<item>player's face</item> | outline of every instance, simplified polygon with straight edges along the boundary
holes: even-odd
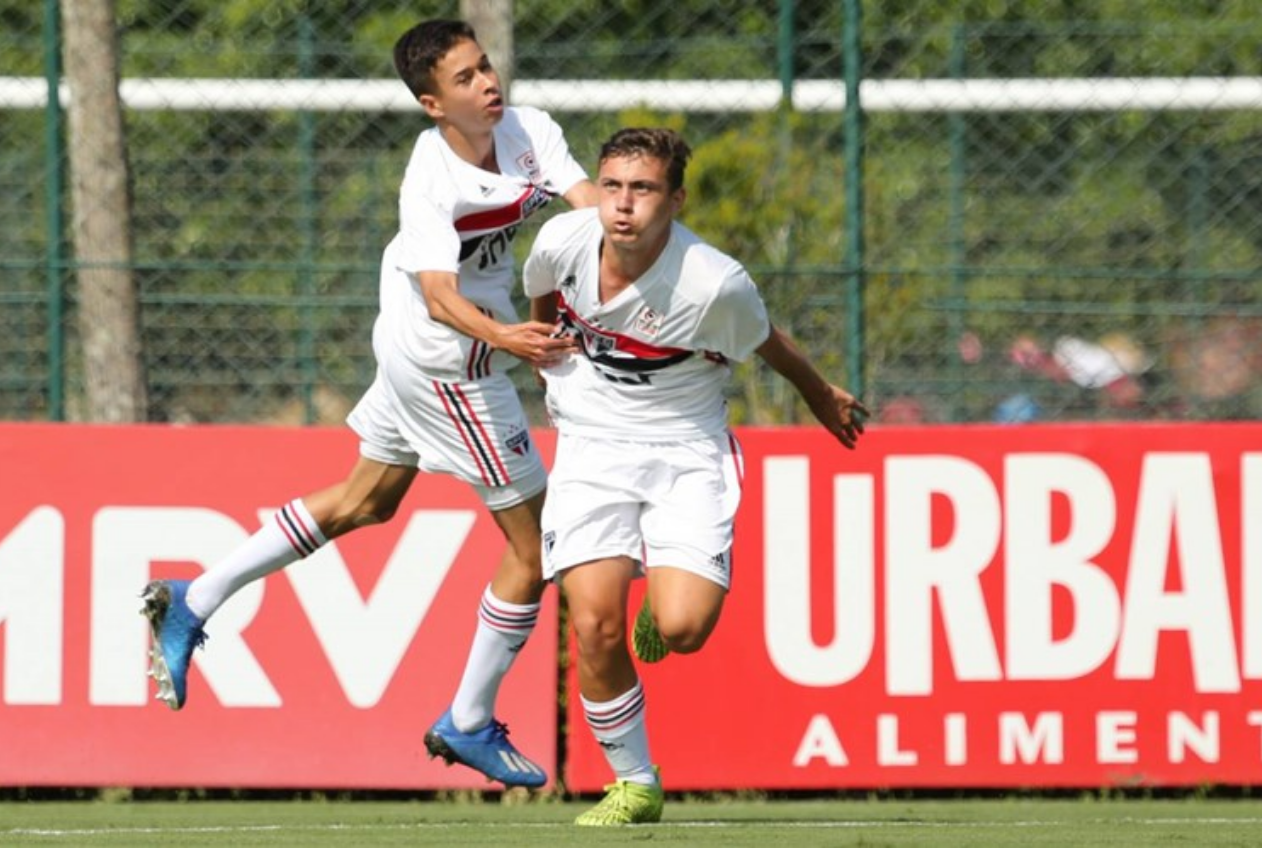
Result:
[[[627,157],[611,157],[601,163],[597,180],[599,199],[599,214],[607,242],[620,249],[659,250],[668,238],[672,220],[682,206],[684,198],[684,189],[670,190],[666,162],[655,157],[639,155]]]
[[[432,119],[445,122],[466,134],[490,129],[503,118],[504,103],[497,74],[480,46],[472,40],[463,40],[456,43],[436,65],[433,72],[435,93],[420,96],[420,102]]]

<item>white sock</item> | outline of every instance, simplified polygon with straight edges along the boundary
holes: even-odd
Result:
[[[486,726],[492,719],[500,684],[535,626],[541,603],[524,605],[509,603],[496,598],[488,584],[484,592],[479,609],[477,627],[463,675],[452,704],[452,721],[461,732],[471,732]]]
[[[650,754],[645,716],[646,702],[641,683],[638,679],[632,689],[607,702],[594,702],[581,697],[586,720],[617,778],[628,782],[646,785],[657,785],[658,779],[654,771]]]
[[[185,600],[193,613],[205,622],[234,592],[248,583],[261,578],[313,553],[328,541],[300,498],[292,501],[263,523],[262,527],[224,559],[191,582]]]

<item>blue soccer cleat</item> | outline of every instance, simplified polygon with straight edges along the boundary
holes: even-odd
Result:
[[[524,756],[509,742],[507,725],[493,719],[485,728],[469,733],[461,732],[455,725],[449,708],[435,723],[425,735],[424,744],[431,758],[440,757],[448,764],[460,763],[481,773],[489,779],[511,786],[540,787],[548,779],[544,770]]]
[[[203,646],[206,637],[202,622],[189,609],[184,600],[190,581],[178,580],[160,580],[149,582],[141,595],[144,605],[140,613],[148,619],[153,635],[153,646],[150,652],[151,664],[149,675],[154,678],[158,687],[157,698],[174,710],[182,709],[187,695],[187,675],[193,649]]]

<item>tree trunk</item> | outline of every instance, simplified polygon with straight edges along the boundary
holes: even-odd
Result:
[[[146,421],[147,399],[140,332],[138,294],[131,267],[132,254],[129,179],[120,95],[114,0],[61,0],[64,31],[63,59],[70,96],[68,112],[69,160],[72,189],[73,235],[77,268],[79,325],[83,354],[87,420],[109,422]]]
[[[514,48],[513,31],[514,17],[513,0],[461,0],[461,12],[463,17],[474,29],[482,46],[498,73],[505,98],[508,98],[514,71]]]

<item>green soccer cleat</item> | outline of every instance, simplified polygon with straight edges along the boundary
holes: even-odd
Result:
[[[647,663],[657,663],[664,659],[670,652],[659,631],[654,620],[647,595],[636,618],[633,630],[632,641],[634,652],[639,659]]]
[[[656,785],[650,786],[619,780],[605,787],[606,795],[598,805],[576,817],[575,824],[581,826],[614,827],[623,825],[659,822],[662,818],[664,803],[664,793],[659,780]]]

